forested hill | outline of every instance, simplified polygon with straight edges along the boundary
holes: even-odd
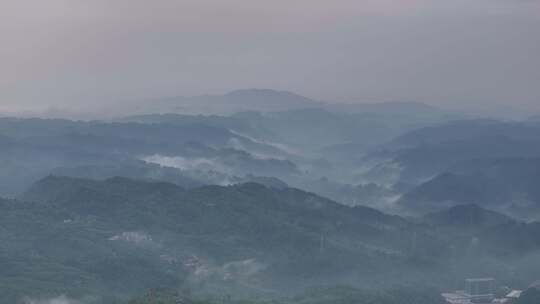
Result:
[[[295,294],[309,286],[344,284],[369,288],[379,288],[404,283],[421,286],[445,286],[456,280],[477,273],[492,273],[506,279],[508,266],[523,270],[523,280],[529,280],[540,274],[523,263],[540,247],[539,225],[499,221],[505,217],[473,207],[423,219],[410,220],[385,214],[367,207],[348,207],[310,193],[291,188],[273,188],[254,183],[231,186],[205,186],[188,190],[170,183],[141,181],[118,177],[100,181],[67,177],[50,176],[33,185],[18,201],[8,200],[2,201],[0,244],[6,272],[14,275],[2,277],[0,284],[10,291],[3,295],[14,301],[25,295],[36,296],[68,294],[76,298],[90,294],[126,300],[142,290],[158,287],[177,289],[180,285],[202,293],[271,294]],[[480,224],[474,231],[452,217],[464,217],[480,221],[487,218],[489,225]],[[500,242],[510,245],[501,248]]]

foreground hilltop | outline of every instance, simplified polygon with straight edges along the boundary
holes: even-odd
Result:
[[[200,292],[236,292],[252,294],[272,294],[295,293],[310,286],[344,284],[380,287],[406,283],[422,286],[445,286],[456,279],[479,273],[492,273],[504,279],[508,266],[523,271],[523,281],[539,275],[526,264],[539,246],[540,225],[519,223],[479,208],[467,208],[414,220],[388,215],[367,207],[348,207],[310,193],[291,188],[274,188],[252,183],[229,186],[206,186],[188,189],[170,183],[142,181],[119,177],[102,180],[50,176],[34,184],[18,201],[1,200],[1,243],[5,270],[14,276],[3,276],[1,284],[10,292],[5,295],[15,300],[24,295],[55,296],[66,293],[78,297],[91,294],[113,297],[128,298],[143,290],[156,287],[175,288],[179,286],[193,287]],[[450,218],[468,216],[469,209],[475,214],[473,220],[482,221],[473,230]]]
[[[47,265],[62,274],[62,267],[69,267],[78,281],[71,280],[58,282],[59,290],[82,292],[112,284],[115,288],[108,291],[120,294],[131,294],[139,288],[161,286],[169,287],[181,284],[202,284],[202,289],[237,288],[254,291],[291,291],[332,278],[343,282],[349,278],[377,272],[386,261],[400,265],[407,243],[398,238],[398,233],[410,226],[405,220],[365,207],[351,208],[300,190],[288,188],[281,189],[250,183],[227,187],[207,186],[188,190],[170,183],[146,182],[117,177],[101,181],[50,176],[34,184],[4,216],[28,219],[37,218],[29,225],[10,222],[11,237],[21,246],[29,240],[38,240],[42,245],[37,257],[50,261]],[[45,293],[51,282],[45,277],[36,277],[36,286],[43,286]],[[34,253],[23,251],[16,259],[34,259]],[[17,280],[9,280],[15,284],[23,283]]]

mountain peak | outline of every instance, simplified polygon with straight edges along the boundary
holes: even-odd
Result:
[[[271,112],[276,112],[285,111],[293,109],[317,107],[322,105],[323,103],[292,92],[267,89],[252,88],[236,90],[223,94],[194,96],[188,97],[173,97],[156,100],[153,104],[158,105],[158,109],[146,109],[145,112],[164,113],[203,114],[229,115],[234,113],[248,111]]]
[[[230,91],[230,92],[225,94],[225,96],[234,97],[283,97],[303,99],[307,101],[311,101],[311,99],[293,92],[269,89],[253,88],[248,89],[242,89]]]

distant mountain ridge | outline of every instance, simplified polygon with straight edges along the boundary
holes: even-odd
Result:
[[[228,115],[245,111],[268,112],[279,112],[304,109],[317,108],[333,112],[352,113],[360,113],[393,116],[400,116],[433,117],[437,116],[458,119],[464,115],[419,102],[400,101],[380,102],[366,102],[350,103],[321,101],[288,91],[258,88],[240,89],[221,94],[207,94],[195,96],[177,96],[155,99],[151,100],[153,107],[144,106],[148,101],[138,101],[141,114],[164,113],[219,115]]]
[[[402,196],[398,204],[406,208],[420,213],[436,210],[441,210],[453,205],[466,204],[476,204],[483,207],[515,216],[524,219],[537,219],[540,212],[540,188],[538,183],[540,176],[540,158],[500,158],[488,159],[473,159],[456,164],[445,172],[419,185]]]
[[[446,122],[427,127],[418,128],[401,135],[387,143],[371,150],[364,161],[379,160],[379,165],[370,172],[374,175],[387,169],[393,173],[397,178],[394,183],[400,181],[415,185],[425,182],[437,175],[445,172],[450,168],[460,163],[475,160],[514,158],[534,158],[540,156],[540,124],[525,122],[509,122],[481,119],[472,119]]]
[[[146,113],[152,112],[165,113],[202,114],[218,114],[222,115],[231,114],[244,111],[259,111],[268,112],[285,111],[293,109],[319,107],[324,103],[287,91],[280,91],[268,89],[243,89],[229,92],[222,95],[204,95],[188,97],[171,97],[154,100],[152,101],[153,107],[148,109],[141,101],[141,109]]]

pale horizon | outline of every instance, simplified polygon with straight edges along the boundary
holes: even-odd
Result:
[[[0,109],[21,110],[57,108],[80,109],[99,109],[111,104],[122,105],[124,101],[151,99],[169,96],[188,96],[223,93],[242,88],[265,88],[290,91],[316,99],[334,102],[414,101],[447,108],[466,109],[515,108],[527,113],[540,111],[540,41],[536,32],[540,25],[540,1],[464,0],[450,2],[419,0],[409,1],[358,1],[340,0],[329,5],[324,1],[294,1],[265,3],[241,0],[222,1],[160,0],[149,3],[142,1],[72,1],[54,0],[45,2],[25,1],[5,1],[5,7],[0,14],[0,41],[5,47],[0,52]]]

